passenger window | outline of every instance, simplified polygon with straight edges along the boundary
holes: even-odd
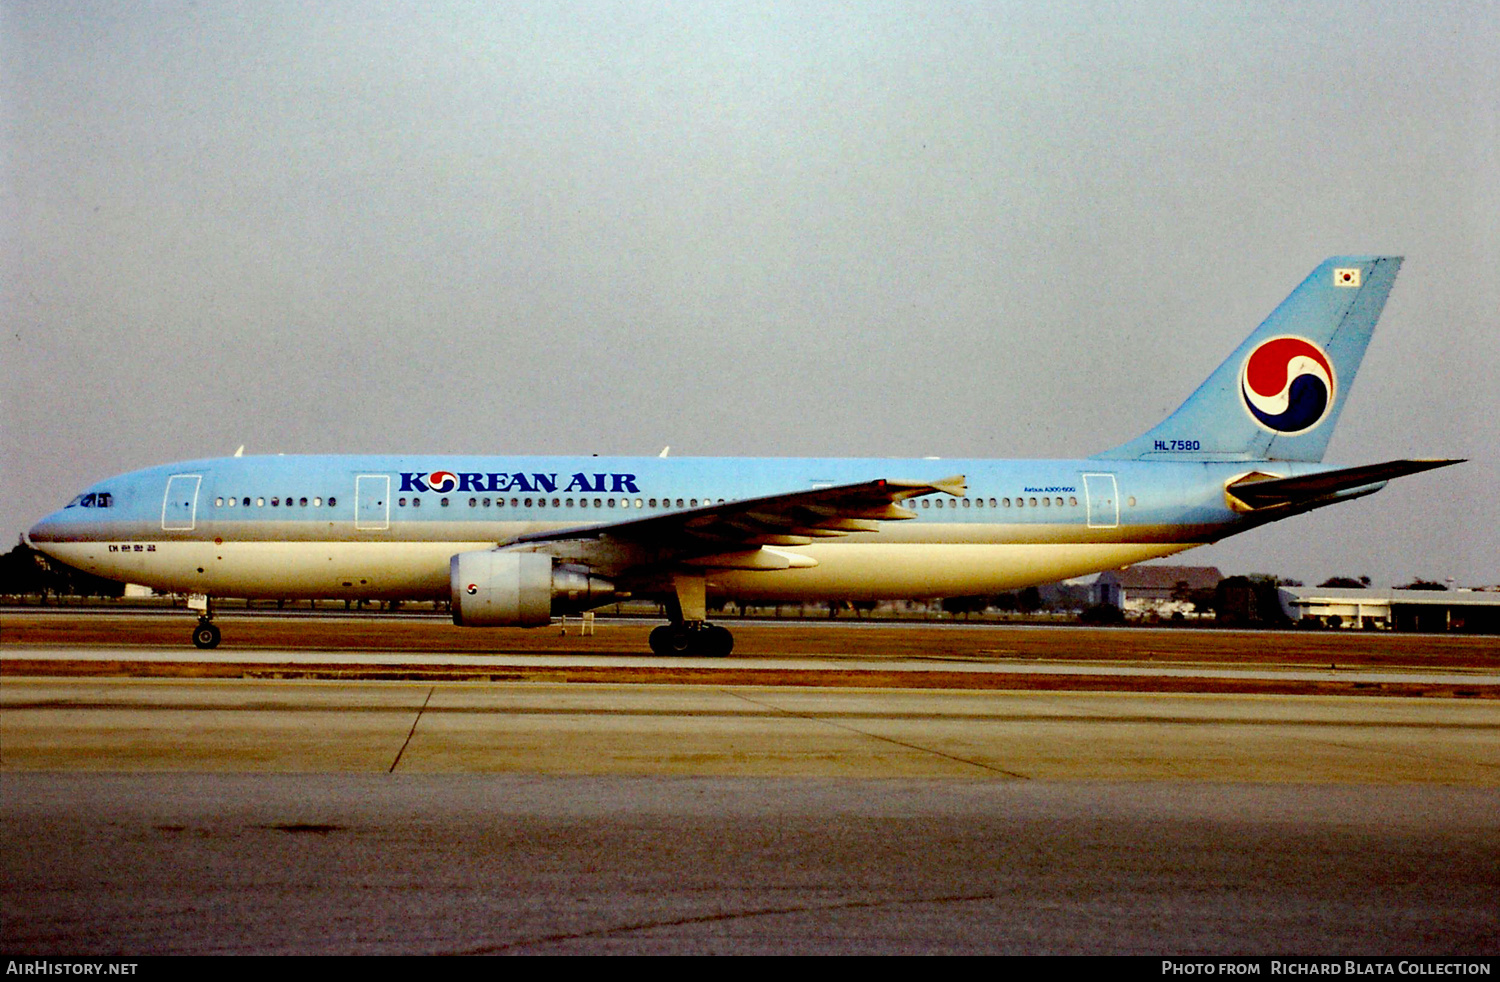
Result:
[[[478,500],[472,496],[468,501],[469,507],[474,508],[478,506]]]
[[[336,498],[330,497],[328,500],[328,507],[336,507]]]
[[[930,499],[925,498],[921,501],[923,509],[930,507],[931,503]]]
[[[1135,507],[1137,503],[1135,498],[1136,497],[1132,496],[1127,499],[1128,506]]]
[[[1069,497],[1069,505],[1072,507],[1076,507],[1078,503],[1076,497]]]
[[[273,497],[270,501],[270,505],[273,507],[279,507],[279,498]]]
[[[616,507],[616,500],[612,498],[607,499],[608,507],[612,508]]]
[[[218,496],[215,500],[215,506],[220,507],[224,506],[224,498]]]
[[[415,497],[411,500],[412,507],[416,508],[420,507],[422,503],[422,499]],[[330,499],[330,506],[333,502],[333,499]]]
[[[1050,507],[1052,502],[1050,498],[1045,497],[1041,499],[1041,503],[1043,507]]]
[[[448,507],[450,504],[450,500],[447,496],[440,499],[440,505],[443,507]]]

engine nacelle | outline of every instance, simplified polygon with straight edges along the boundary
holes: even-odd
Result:
[[[555,566],[553,558],[545,554],[498,551],[459,553],[450,559],[450,581],[453,623],[462,626],[509,626],[536,627],[548,625],[554,612],[562,614],[582,611],[610,602],[615,592],[613,583],[577,567]]]

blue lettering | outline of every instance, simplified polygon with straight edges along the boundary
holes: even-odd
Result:
[[[509,486],[509,490],[517,492],[532,492],[536,490],[524,473],[517,472],[511,475],[511,481]]]
[[[400,490],[404,492],[409,491],[425,492],[431,490],[423,479],[423,475],[416,473],[405,473],[401,473],[402,483]]]
[[[533,473],[532,476],[536,490],[541,492],[552,493],[556,492],[557,487],[556,480],[556,474],[549,474]]]
[[[575,491],[592,492],[602,490],[591,485],[587,475],[580,473],[576,473],[571,476],[571,481],[564,490],[564,493],[570,493]]]
[[[611,491],[618,493],[640,493],[640,489],[636,486],[634,474],[612,474],[613,484]]]
[[[461,492],[480,491],[486,490],[483,485],[485,475],[477,473],[463,473],[458,475],[460,482],[458,490]]]

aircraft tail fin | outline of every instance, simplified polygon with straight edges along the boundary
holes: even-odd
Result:
[[[1288,297],[1173,414],[1146,434],[1094,457],[1101,459],[1275,460],[1320,462],[1402,261],[1402,257],[1341,256],[1327,259]]]

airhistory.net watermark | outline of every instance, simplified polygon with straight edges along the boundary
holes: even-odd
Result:
[[[9,976],[16,975],[46,976],[61,975],[84,976],[135,975],[138,962],[108,961],[91,961],[36,959],[15,960],[11,959],[6,962],[5,974]]]

